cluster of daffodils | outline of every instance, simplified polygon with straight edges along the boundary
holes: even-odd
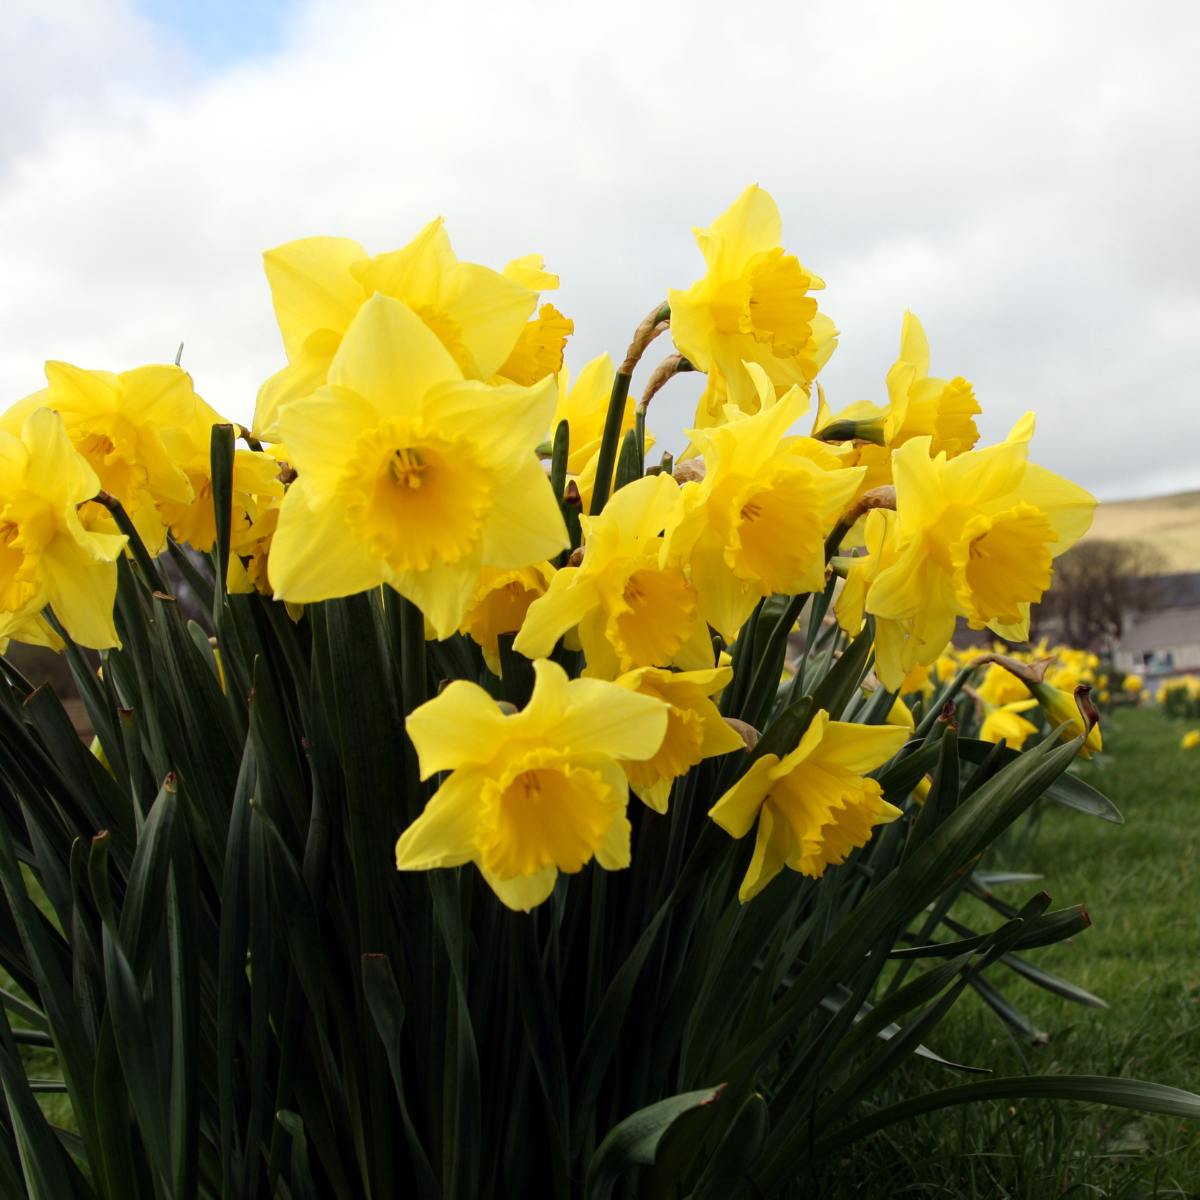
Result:
[[[973,733],[981,740],[1020,750],[1030,738],[1043,732],[1033,719],[1039,717],[1048,730],[1058,729],[1064,741],[1085,733],[1085,724],[1076,695],[1081,688],[1105,703],[1108,678],[1101,670],[1101,661],[1095,653],[1060,644],[1051,645],[1045,639],[1025,650],[996,644],[992,648],[947,646],[930,667],[918,667],[904,679],[893,713],[911,728],[912,719],[905,701],[929,700],[939,689],[963,673],[968,681],[963,690],[972,703]],[[1091,723],[1081,753],[1085,758],[1104,747],[1099,723]]]
[[[1168,716],[1187,718],[1200,717],[1200,676],[1185,674],[1165,680],[1159,687],[1156,698]]]
[[[474,864],[504,904],[526,910],[547,898],[559,872],[624,867],[630,860],[630,791],[653,813],[669,814],[673,784],[704,760],[742,750],[749,735],[723,719],[719,702],[733,675],[726,654],[768,597],[821,594],[838,574],[837,622],[852,637],[870,625],[879,684],[896,693],[945,669],[945,652],[959,620],[1014,642],[1028,638],[1030,611],[1050,585],[1053,562],[1089,528],[1095,500],[1030,459],[1033,416],[1023,417],[1001,444],[978,448],[977,401],[966,379],[932,377],[926,334],[910,313],[879,399],[833,411],[813,383],[838,340],[815,296],[823,282],[783,248],[779,212],[767,192],[752,186],[698,238],[704,274],[652,312],[619,368],[605,354],[570,376],[562,361],[573,322],[542,297],[559,282],[533,254],[497,270],[459,260],[439,219],[401,250],[373,255],[351,239],[311,237],[264,256],[287,363],[263,385],[234,463],[230,588],[282,603],[301,621],[303,606],[387,587],[420,609],[429,639],[465,639],[478,648],[479,680],[458,679],[410,715],[407,730],[435,795],[395,848],[401,870]],[[119,375],[49,363],[46,386],[0,418],[0,637],[58,646],[64,636],[99,650],[119,644],[113,609],[119,560],[136,538],[152,556],[176,542],[206,553],[215,544],[209,434],[220,420],[178,366],[148,366]],[[855,725],[819,711],[793,750],[759,756],[711,807],[710,818],[734,837],[757,836],[741,895],[751,897],[786,867],[817,877],[899,814],[869,776],[905,742],[904,727]],[[654,392],[684,369],[707,378],[683,453],[646,470],[645,408]],[[976,690],[989,733],[1019,745],[1023,709],[1070,693],[1052,682],[1046,697],[995,667]],[[532,659],[535,685],[524,709],[509,712],[481,685],[509,653]],[[627,393],[644,349],[668,328],[675,344],[637,406]],[[612,473],[617,447],[636,451],[635,470]]]

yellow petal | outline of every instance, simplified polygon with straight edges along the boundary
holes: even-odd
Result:
[[[291,463],[303,477],[305,493],[316,503],[323,503],[337,488],[352,458],[357,440],[363,431],[375,427],[380,421],[375,407],[358,393],[345,388],[324,386],[310,396],[292,401],[279,415],[279,431],[287,445]]]
[[[553,557],[570,544],[561,512],[544,471],[531,455],[514,469],[497,479],[492,508],[483,532],[483,562],[502,569],[524,567]]]
[[[311,394],[326,383],[332,355],[305,356],[274,374],[260,386],[257,396],[253,424],[254,434],[263,441],[278,442],[281,438],[279,423],[280,413],[291,402]]]
[[[556,572],[545,595],[534,601],[514,642],[514,649],[531,659],[541,658],[549,654],[560,637],[583,619],[584,615],[596,606],[598,602],[594,586],[585,578],[581,579],[579,568],[566,567]]]
[[[740,903],[747,903],[763,890],[782,870],[787,860],[791,839],[786,822],[776,819],[769,804],[763,806],[760,814],[754,852],[738,894]]]
[[[819,745],[810,756],[809,762],[834,765],[861,774],[875,769],[892,757],[908,739],[911,729],[896,725],[866,726],[853,723],[830,720],[826,725]]]
[[[479,794],[481,783],[479,776],[469,771],[456,771],[441,786],[416,819],[403,833],[397,842],[395,852],[397,870],[416,870],[455,867],[472,860],[476,851],[475,832],[480,815]]]
[[[406,731],[418,754],[422,781],[439,771],[455,770],[467,764],[485,764],[494,757],[509,734],[506,725],[508,719],[494,700],[482,687],[464,680],[456,680],[448,685],[438,696],[415,709],[405,721]]]
[[[502,880],[480,867],[481,874],[498,898],[511,910],[528,912],[545,901],[553,892],[558,874],[557,868],[551,864],[531,875]]]
[[[317,330],[343,334],[366,297],[364,290],[351,273],[351,265],[367,257],[362,245],[350,239],[329,237],[313,237],[290,242],[265,253],[263,259],[277,319],[289,359],[300,358],[306,341]]]
[[[530,387],[511,384],[490,385],[471,380],[445,384],[431,391],[426,401],[431,418],[436,422],[439,433],[450,437],[463,436],[480,443],[491,461],[503,462],[523,455],[531,460],[535,449],[544,436],[554,410],[556,395],[555,381],[549,377]]]
[[[439,640],[451,637],[460,627],[480,580],[481,568],[481,547],[476,546],[473,551],[452,563],[435,562],[423,570],[390,571],[386,580],[390,585],[420,608]]]
[[[383,417],[416,416],[426,393],[438,382],[461,379],[461,370],[437,337],[412,309],[401,301],[377,294],[364,304],[348,329],[329,368],[329,383],[356,392],[373,405]]]
[[[708,812],[709,818],[733,837],[740,838],[746,835],[759,815],[772,783],[772,771],[780,762],[778,756],[767,752],[754,761],[746,772],[716,803]]]
[[[278,523],[269,552],[268,570],[275,596],[279,599],[302,604],[356,594],[384,582],[387,570],[382,562],[371,557],[346,522],[344,511],[332,503],[310,509],[303,478],[292,484],[282,502]]]
[[[114,562],[96,562],[73,551],[68,539],[59,536],[44,548],[40,561],[48,603],[74,642],[88,648],[101,649],[121,646],[113,618],[117,579],[117,568]]]

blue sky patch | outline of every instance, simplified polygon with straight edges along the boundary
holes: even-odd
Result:
[[[295,0],[135,0],[136,8],[148,19],[177,41],[203,67],[219,69],[245,59],[269,54],[279,46],[286,13],[295,6]]]

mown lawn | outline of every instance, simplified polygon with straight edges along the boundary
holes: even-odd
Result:
[[[996,1073],[1116,1074],[1156,1081],[1200,1092],[1200,750],[1180,751],[1179,740],[1186,727],[1152,710],[1123,709],[1105,719],[1106,754],[1080,772],[1115,801],[1127,820],[1118,827],[1057,807],[1047,812],[1030,844],[999,866],[1043,875],[1040,884],[1010,884],[1002,893],[1018,905],[1040,886],[1052,893],[1055,907],[1083,901],[1095,926],[1076,940],[1028,954],[1035,963],[1107,1000],[1109,1009],[1085,1008],[1044,992],[1009,973],[993,971],[991,977],[1049,1039],[1035,1045],[1010,1033],[972,992],[967,994],[930,1044],[947,1059],[993,1067]],[[982,1104],[933,1114],[881,1135],[865,1153],[859,1150],[834,1192],[856,1196],[1025,1198],[1200,1197],[1200,1124],[1090,1106],[1018,1101]],[[897,1088],[895,1097],[962,1081],[948,1072],[922,1063]],[[982,904],[969,900],[958,910],[963,919],[988,923]]]

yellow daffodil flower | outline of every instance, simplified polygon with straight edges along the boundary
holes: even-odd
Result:
[[[912,623],[907,635],[918,643],[895,668],[901,676],[917,661],[930,662],[950,640],[959,614],[967,618],[972,628],[988,627],[1011,642],[1028,638],[1029,609],[1051,585],[1052,559],[1070,548],[1089,528],[1096,501],[1087,491],[1028,461],[1028,443],[1033,431],[1032,417],[1025,417],[1002,444],[949,459],[943,453],[931,457],[928,437],[913,438],[893,453],[897,518],[889,525],[893,544],[889,562],[873,578],[865,602],[866,611],[888,621]]]
[[[10,642],[15,641],[26,645],[43,647],[59,653],[66,647],[63,640],[40,612],[26,613],[8,613],[0,612],[0,654],[8,654]]]
[[[558,397],[549,432],[552,439],[561,420],[567,420],[569,431],[568,476],[575,479],[580,492],[583,511],[589,511],[603,430],[616,370],[608,354],[603,354],[587,363],[572,383],[567,367],[558,373]],[[622,416],[618,443],[635,424],[635,405],[632,398],[627,398]]]
[[[743,362],[759,363],[776,389],[786,390],[795,384],[806,388],[836,347],[836,332],[831,322],[817,311],[817,302],[809,293],[824,287],[823,281],[782,249],[782,222],[774,199],[760,187],[752,184],[709,228],[693,230],[706,264],[706,274],[689,289],[669,291],[672,336],[680,352],[697,368],[708,373],[713,396],[702,397],[695,423],[700,429],[719,423],[725,402],[751,414],[759,409],[760,393],[746,373]]]
[[[1052,729],[1061,727],[1060,740],[1067,742],[1084,733],[1084,722],[1074,695],[1047,683],[1039,683],[1031,686],[1032,694]],[[1103,745],[1100,726],[1097,722],[1091,729],[1079,753],[1083,758],[1090,758],[1093,752],[1102,751]]]
[[[1195,729],[1187,732],[1183,735],[1180,744],[1182,750],[1189,750],[1197,748],[1200,744],[1200,729]]]
[[[864,553],[844,561],[846,572],[844,582],[835,602],[835,614],[842,629],[851,637],[857,636],[864,624],[868,594],[874,580],[899,557],[894,536],[895,513],[891,510],[875,509],[869,512],[863,525]],[[916,634],[915,622],[911,619],[892,620],[875,616],[875,671],[883,685],[890,690],[899,691],[906,678],[925,661],[934,661],[946,642],[936,649],[922,643]],[[950,663],[950,675],[958,668]],[[946,678],[940,668],[938,678]]]
[[[980,436],[973,417],[981,412],[970,383],[960,377],[948,380],[929,377],[930,352],[924,329],[914,314],[906,312],[902,322],[900,354],[885,378],[890,403],[883,408],[866,401],[855,402],[836,414],[830,413],[821,394],[814,430],[814,437],[836,425],[842,426],[847,439],[867,439],[857,441],[850,462],[868,468],[862,486],[864,490],[891,483],[891,451],[916,437],[929,437],[930,452],[952,458],[973,448]]]
[[[658,751],[668,727],[668,706],[663,701],[599,680],[570,680],[557,664],[542,659],[534,664],[536,686],[525,709],[508,716],[482,688],[465,681],[454,681],[435,699],[417,708],[407,719],[407,731],[417,751],[422,780],[442,771],[452,772],[396,845],[396,866],[403,871],[443,868],[474,862],[499,899],[510,908],[526,911],[543,902],[552,892],[559,871],[575,873],[594,858],[606,871],[627,867],[630,860],[630,825],[627,817],[628,783],[619,760],[646,760]]]
[[[99,487],[119,499],[152,556],[165,545],[166,526],[159,509],[162,505],[189,505],[195,497],[187,476],[168,450],[164,439],[173,430],[190,425],[195,417],[197,400],[189,374],[175,365],[149,365],[120,373],[84,369],[62,362],[46,362],[47,388],[24,399],[7,412],[2,427],[15,434],[30,411],[44,407],[57,411],[76,450],[85,458],[99,479]],[[92,504],[80,516],[86,526],[102,532],[117,532],[108,511]]]
[[[909,734],[905,728],[890,726],[864,726],[831,720],[824,710],[818,712],[797,747],[783,758],[768,752],[754,761],[747,772],[712,808],[708,815],[733,838],[745,837],[757,819],[757,837],[752,860],[738,892],[743,903],[757,895],[785,866],[818,879],[830,864],[840,864],[852,849],[866,845],[875,826],[899,818],[900,810],[883,800],[879,783],[863,775],[883,764],[897,752]]]
[[[614,682],[639,694],[655,697],[669,706],[667,730],[661,746],[653,756],[643,761],[627,761],[622,763],[633,790],[647,806],[660,813],[667,811],[672,782],[702,760],[744,748],[743,738],[723,719],[712,699],[732,680],[732,670],[728,666],[695,671],[673,672],[656,668],[642,668],[622,675]]]
[[[499,639],[502,634],[517,634],[532,603],[545,594],[555,573],[550,564],[542,563],[532,566],[506,570],[484,568],[479,585],[463,621],[461,632],[469,636],[479,645],[489,669],[498,677],[501,673],[499,654]]]
[[[1141,676],[1134,674],[1127,674],[1122,683],[1122,690],[1131,695],[1138,695],[1142,691],[1143,683]]]
[[[987,668],[976,690],[978,695],[985,703],[994,707],[1003,707],[1029,698],[1029,690],[1024,681],[997,663],[990,663]]]
[[[1018,714],[1037,707],[1037,699],[1028,699],[997,705],[983,703],[984,716],[978,736],[980,740],[993,743],[1004,740],[1011,749],[1020,750],[1029,736],[1037,733],[1037,727]]]
[[[289,365],[262,384],[257,402],[253,429],[265,440],[279,441],[279,413],[288,402],[310,394],[327,382],[334,355],[360,308],[377,292],[404,301],[435,333],[466,379],[490,380],[498,373],[515,348],[537,304],[538,292],[523,281],[531,276],[552,280],[537,268],[537,259],[518,260],[506,275],[456,258],[440,217],[430,223],[403,249],[371,257],[356,240],[318,236],[288,243],[264,254],[264,264]]]
[[[211,474],[211,438],[213,425],[229,423],[198,396],[194,418],[188,425],[164,432],[164,444],[173,460],[184,472],[192,489],[192,500],[186,503],[161,502],[159,506],[161,518],[169,527],[174,538],[206,554],[214,545],[216,533]],[[279,478],[280,463],[269,453],[239,448],[234,452],[232,533],[235,539],[252,524],[249,512],[255,509],[255,498],[282,497],[284,488]]]
[[[350,325],[329,368],[329,383],[310,397],[291,401],[281,413],[280,423],[298,478],[287,490],[271,545],[269,567],[275,597],[298,604],[349,595],[386,583],[416,603],[441,639],[459,629],[484,567],[513,568],[547,560],[567,544],[566,530],[546,477],[534,454],[553,407],[553,380],[531,388],[464,381],[458,365],[425,323],[404,303],[378,294],[366,303]]]
[[[690,432],[704,453],[704,480],[683,485],[683,515],[668,537],[671,557],[688,563],[704,619],[731,642],[759,599],[771,595],[821,591],[825,582],[824,541],[857,488],[863,468],[841,469],[838,457],[810,438],[785,435],[807,408],[809,399],[796,387],[776,400],[770,382],[757,364],[746,364],[747,376],[760,392],[761,410],[749,418],[730,409],[727,425]]]
[[[548,303],[542,305],[535,316],[525,325],[507,359],[497,371],[498,379],[529,386],[538,382],[549,374],[557,374],[562,368],[566,342],[574,330],[574,322]],[[505,277],[535,292],[557,289],[559,283],[558,276],[545,271],[542,255],[531,254],[508,263],[503,272]]]
[[[117,579],[116,560],[125,547],[125,536],[90,531],[82,524],[77,508],[100,490],[96,473],[73,446],[60,415],[46,408],[36,408],[25,417],[19,437],[0,429],[0,638],[36,639],[39,644],[49,644],[52,632],[36,616],[48,604],[74,642],[97,650],[120,645],[113,618]]]
[[[679,504],[679,487],[670,476],[661,474],[636,480],[613,495],[599,516],[583,516],[584,552],[580,566],[566,566],[556,573],[545,596],[533,601],[514,647],[529,658],[548,656],[559,637],[577,628],[589,675],[610,678],[638,667],[677,665],[693,670],[712,666],[712,646],[700,616],[696,593],[680,566],[666,562],[663,531],[675,520]]]

